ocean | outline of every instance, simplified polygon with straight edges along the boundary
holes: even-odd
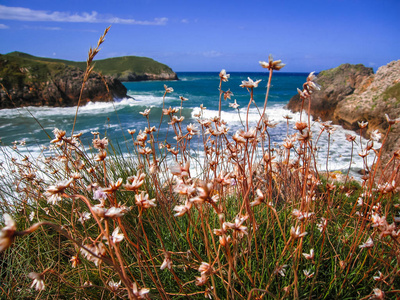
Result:
[[[128,82],[124,83],[128,90],[128,95],[133,98],[117,99],[113,102],[103,103],[91,103],[79,108],[75,132],[83,134],[81,138],[88,147],[93,136],[91,132],[96,131],[100,132],[101,137],[107,136],[113,144],[122,154],[131,152],[133,145],[128,129],[138,131],[148,126],[147,121],[140,113],[148,108],[152,109],[149,116],[151,126],[158,128],[162,111],[162,104],[164,91],[164,84],[174,89],[173,93],[168,93],[165,99],[165,107],[181,107],[180,95],[190,100],[183,102],[183,109],[181,113],[185,118],[184,124],[198,124],[194,115],[199,113],[201,104],[207,108],[202,114],[206,117],[218,116],[219,89],[219,72],[178,72],[179,81],[166,81]],[[52,132],[54,128],[65,130],[67,134],[71,132],[76,110],[76,107],[62,108],[40,107],[30,107],[14,109],[2,109],[0,115],[0,137],[3,147],[11,146],[15,140],[19,145],[23,140],[23,146],[19,146],[19,151],[34,156],[38,155],[54,136]],[[278,123],[276,127],[269,130],[272,143],[281,143],[288,132],[285,115],[291,115],[290,126],[291,131],[295,122],[300,120],[300,115],[292,113],[284,107],[293,95],[297,93],[296,89],[301,88],[307,77],[308,73],[286,73],[274,72],[267,108],[268,119]],[[248,90],[239,86],[241,82],[249,77],[254,80],[262,80],[259,85],[254,91],[254,98],[258,107],[262,109],[265,97],[268,73],[231,72],[229,82],[222,82],[222,91],[230,90],[233,94],[230,100],[222,101],[222,119],[228,123],[231,136],[235,133],[237,129],[242,128],[241,119],[244,123],[249,96]],[[336,125],[336,129],[331,138],[330,157],[328,169],[332,171],[341,171],[346,172],[349,166],[351,153],[351,144],[345,140],[345,133],[355,134]],[[324,132],[321,136],[316,147],[320,147],[318,158],[320,170],[325,170],[328,135]],[[171,139],[172,133],[168,118],[164,115],[161,136],[167,136],[168,142],[172,144],[177,142]],[[357,177],[357,172],[363,168],[363,163],[356,150],[353,157],[352,175]],[[249,115],[250,125],[255,125],[259,118],[259,114],[256,107],[252,104]],[[235,98],[239,105],[241,118],[236,110],[228,106]],[[314,137],[318,136],[321,126],[314,124]],[[170,132],[169,137],[166,130]]]

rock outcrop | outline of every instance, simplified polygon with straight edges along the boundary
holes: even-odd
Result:
[[[316,82],[321,85],[321,90],[312,94],[311,107],[311,115],[315,118],[320,118],[324,121],[329,120],[333,121],[333,123],[341,125],[345,128],[357,131],[359,130],[358,122],[363,121],[368,121],[368,126],[365,134],[368,138],[372,131],[377,130],[384,135],[387,131],[389,125],[384,114],[387,114],[390,118],[395,119],[400,117],[400,60],[381,66],[374,75],[372,69],[364,67],[363,65],[352,65],[346,64],[339,67],[321,72],[318,76]],[[400,149],[400,124],[394,124],[392,129],[383,147],[383,152],[382,161],[387,162],[392,156],[394,152]],[[295,95],[290,101],[287,107],[295,112],[301,110],[301,102],[299,96]],[[308,108],[308,103],[304,103],[304,108]]]
[[[25,61],[23,62],[0,56],[0,83],[5,87],[0,89],[0,108],[12,108],[26,106],[53,106],[58,107],[77,106],[83,81],[84,72],[78,68],[61,64],[37,62],[34,64],[29,64]],[[97,73],[93,72],[90,76],[84,87],[81,100],[81,106],[90,101],[94,102],[101,101],[108,101],[114,98],[120,98],[127,97],[127,89],[118,79],[107,76],[102,76]]]
[[[311,111],[311,115],[321,118],[324,121],[331,120],[338,124],[340,121],[335,119],[335,111],[339,103],[344,100],[346,96],[351,95],[363,82],[368,77],[373,74],[372,68],[367,68],[360,64],[358,65],[343,64],[336,68],[323,71],[318,74],[316,82],[321,86],[321,90],[314,92],[312,96]],[[290,99],[287,108],[295,112],[300,111],[302,103],[298,94]],[[304,108],[308,108],[308,100],[304,104]]]
[[[173,72],[169,73],[163,72],[159,74],[147,73],[139,74],[132,72],[125,72],[115,78],[119,79],[118,80],[125,82],[134,81],[152,81],[157,80],[161,81],[178,80],[178,78],[177,74]]]

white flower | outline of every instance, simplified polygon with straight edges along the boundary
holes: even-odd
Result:
[[[369,248],[373,247],[374,243],[372,239],[371,238],[370,236],[369,239],[363,244],[358,247],[361,248]]]
[[[113,232],[111,237],[110,238],[112,243],[116,244],[121,242],[124,238],[124,237],[123,233],[119,233],[120,228],[118,227],[116,227]]]
[[[220,73],[219,72],[219,77],[220,77],[222,81],[227,82],[230,76],[230,74],[227,74],[225,69],[222,69]]]
[[[372,131],[370,135],[370,139],[377,142],[382,138],[382,134],[377,130],[373,130],[375,131]]]
[[[173,208],[174,212],[175,211],[177,212],[173,215],[176,217],[179,217],[184,215],[189,211],[192,206],[192,202],[186,200],[185,205],[178,205]]]
[[[271,54],[269,56],[269,61],[267,62],[263,61],[259,61],[259,62],[262,67],[267,69],[271,71],[272,70],[277,70],[277,71],[281,69],[286,65],[284,64],[283,64],[281,60],[279,60],[273,61],[273,58]]]
[[[384,299],[385,297],[385,293],[381,290],[378,288],[374,288],[373,291],[375,295],[372,296],[371,299]]]
[[[303,272],[306,277],[307,279],[308,277],[308,279],[313,277],[314,275],[314,271],[313,273],[309,273],[311,272],[307,270],[303,270]]]
[[[141,288],[143,289],[138,290],[136,283],[133,283],[133,294],[139,299],[144,299],[146,298],[146,294],[149,293],[150,289],[146,288]]]
[[[379,271],[378,272],[378,276],[373,276],[373,279],[376,281],[382,281],[384,278],[383,274]]]
[[[137,195],[135,195],[136,205],[138,206],[146,209],[152,207],[156,207],[155,198],[150,200],[148,194],[145,194],[142,190],[141,194]]]
[[[2,228],[0,232],[0,252],[4,251],[6,249],[11,245],[14,240],[16,229],[16,222],[12,219],[10,215],[6,213],[6,214],[2,215],[5,223],[5,227]]]
[[[164,88],[166,93],[171,93],[175,90],[171,87],[166,87],[168,86],[164,84]]]
[[[283,266],[279,266],[274,270],[274,274],[279,274],[283,277],[285,277],[285,268],[288,266],[286,265],[281,265]]]
[[[248,77],[248,81],[242,81],[242,85],[241,83],[240,87],[247,88],[254,88],[258,87],[259,82],[261,82],[261,80],[254,81]]]
[[[203,261],[199,267],[198,271],[200,272],[202,276],[207,276],[213,273],[213,271],[214,271],[212,266],[208,263],[204,262]]]
[[[82,212],[84,213],[80,214],[80,218],[77,220],[80,222],[83,224],[85,224],[83,223],[91,218],[91,214],[87,212]]]
[[[298,239],[303,237],[308,234],[306,233],[308,232],[302,232],[301,234],[300,229],[300,228],[298,225],[295,229],[292,225],[290,232],[290,234],[294,239]]]
[[[108,284],[110,288],[113,292],[116,292],[119,288],[121,284],[121,281],[117,282],[115,282],[112,280],[110,280]]]
[[[229,106],[230,107],[235,108],[233,109],[238,109],[239,106],[241,106],[237,104],[236,100],[235,98],[234,103],[230,103]]]
[[[168,268],[170,271],[172,268],[172,261],[169,254],[167,253],[165,253],[165,257],[163,262],[161,266],[160,265],[160,270],[165,270],[163,269]]]
[[[29,279],[30,278],[34,280],[33,281],[31,287],[32,288],[36,287],[34,288],[38,291],[41,291],[45,289],[45,285],[44,282],[43,277],[41,274],[34,272],[32,272],[28,274]]]
[[[307,253],[302,253],[303,256],[308,260],[313,260],[314,258],[314,251],[315,250],[311,249],[309,254]]]

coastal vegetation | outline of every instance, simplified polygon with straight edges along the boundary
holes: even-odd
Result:
[[[97,60],[93,70],[104,75],[115,77],[122,81],[129,81],[127,77],[131,73],[132,80],[144,78],[140,80],[146,80],[147,75],[149,80],[153,75],[154,79],[163,80],[176,80],[177,77],[170,67],[147,57],[129,56],[123,56]],[[66,60],[41,57],[39,57],[16,51],[0,56],[4,59],[9,59],[16,64],[23,68],[31,68],[39,71],[45,67],[55,71],[59,70],[60,66],[69,66],[78,68],[84,71],[86,67],[86,62],[78,62]],[[38,75],[42,75],[41,79],[46,79],[43,76],[43,72],[39,72]]]
[[[287,134],[280,143],[272,144],[269,133],[276,124],[265,116],[272,75],[285,65],[271,57],[260,65],[267,70],[267,87],[264,106],[259,108],[259,121],[249,122],[249,109],[255,105],[253,95],[260,81],[244,80],[240,86],[248,91],[249,99],[245,114],[241,114],[229,88],[229,74],[222,69],[216,82],[216,101],[228,100],[241,117],[242,127],[234,133],[230,131],[229,124],[218,115],[211,118],[204,118],[205,107],[201,105],[196,124],[184,125],[180,111],[188,99],[181,97],[181,107],[166,107],[163,101],[163,113],[156,124],[149,123],[150,108],[140,113],[147,124],[145,128],[132,128],[127,131],[132,140],[130,155],[121,155],[110,142],[110,137],[94,131],[90,147],[83,145],[78,129],[69,133],[61,128],[54,128],[52,140],[39,157],[22,154],[23,142],[2,147],[0,207],[4,222],[0,230],[0,292],[4,299],[32,298],[43,299],[204,299],[379,299],[399,297],[400,289],[400,220],[399,215],[400,149],[391,152],[390,165],[382,162],[382,147],[376,147],[378,140],[384,145],[393,128],[399,127],[400,119],[386,117],[387,131],[370,134],[368,143],[354,135],[347,135],[348,147],[364,159],[365,173],[359,182],[353,181],[348,173],[322,172],[317,168],[316,157],[320,154],[320,136],[328,136],[326,166],[330,165],[329,150],[334,144],[335,130],[330,121],[311,121],[311,103],[319,86],[313,73],[308,76],[299,92],[301,118],[292,132],[287,115]],[[99,47],[90,50],[84,77],[84,85],[90,76],[93,60]],[[166,126],[173,142],[159,135],[161,126]],[[359,119],[358,128],[360,135],[367,130],[368,123]],[[178,92],[165,85],[164,96]],[[318,136],[311,133],[317,126]]]

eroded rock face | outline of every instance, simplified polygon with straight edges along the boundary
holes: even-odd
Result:
[[[130,73],[123,74],[117,77],[118,80],[123,81],[138,81],[159,80],[163,81],[172,80],[178,80],[177,74],[173,72],[172,73],[168,73],[164,72],[159,74],[152,74],[148,73],[142,74],[137,74],[132,72],[128,72]]]
[[[56,75],[48,77],[47,81],[24,80],[12,83],[7,88],[7,93],[3,90],[0,91],[0,108],[12,108],[26,106],[50,106],[59,107],[76,106],[78,103],[84,75],[84,72],[78,68],[66,67],[63,71]],[[108,76],[103,77],[96,73],[92,73],[89,78],[84,87],[81,100],[80,105],[84,105],[90,101],[95,102],[100,101],[102,102],[109,101],[115,98],[120,98],[127,97],[127,88],[118,80]],[[26,76],[35,76],[30,72],[21,72]]]
[[[395,119],[400,117],[400,59],[381,67],[373,74],[372,69],[364,67],[363,65],[352,65],[346,64],[339,67],[321,72],[318,76],[317,83],[321,85],[321,90],[312,94],[311,107],[311,115],[315,118],[320,117],[323,121],[330,120],[335,124],[342,125],[344,128],[359,131],[358,121],[368,121],[368,126],[364,133],[367,138],[373,130],[377,130],[384,136],[386,133],[389,125],[384,114],[387,114],[390,118]],[[400,124],[394,124],[391,131],[382,149],[382,160],[384,163],[389,161],[395,151],[400,150]],[[301,101],[297,94],[289,101],[288,108],[295,112],[300,111],[301,107]],[[304,105],[304,109],[308,109],[308,101]]]
[[[329,120],[336,121],[334,113],[338,104],[345,99],[345,97],[352,94],[362,83],[368,77],[373,74],[372,68],[367,68],[362,65],[357,65],[343,64],[336,68],[323,71],[318,75],[316,81],[321,87],[321,91],[316,91],[312,94],[311,111],[311,115],[318,117],[325,121]],[[289,101],[288,108],[294,112],[297,112],[301,110],[301,101],[299,95],[296,95]],[[308,109],[308,100],[304,104],[304,108]]]

